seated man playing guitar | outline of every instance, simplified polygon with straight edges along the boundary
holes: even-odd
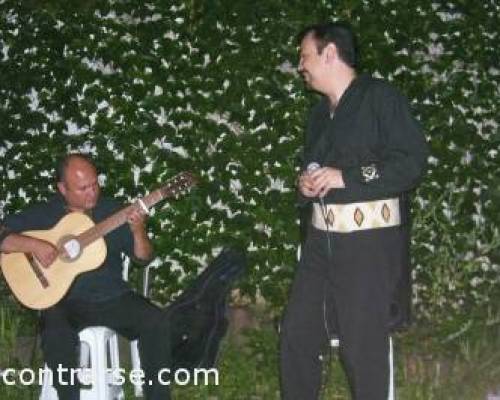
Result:
[[[104,262],[97,268],[78,275],[62,299],[41,312],[42,346],[45,360],[54,373],[54,383],[60,400],[79,400],[78,384],[70,385],[70,371],[59,375],[57,370],[66,371],[77,368],[78,332],[85,327],[98,325],[109,327],[129,339],[139,339],[139,348],[146,382],[153,382],[143,386],[148,400],[164,400],[170,398],[169,387],[157,382],[157,372],[163,368],[171,368],[171,356],[168,321],[160,309],[141,296],[132,291],[122,279],[122,252],[137,261],[146,263],[152,256],[152,246],[145,230],[145,216],[140,207],[132,207],[127,212],[127,223],[106,234],[103,258]],[[71,248],[58,248],[48,241],[16,234],[29,230],[47,230],[52,228],[66,215],[73,212],[86,214],[95,223],[104,220],[120,208],[120,204],[111,199],[101,198],[96,169],[91,160],[82,154],[70,154],[63,159],[58,166],[57,186],[59,193],[47,202],[33,206],[18,214],[7,217],[4,221],[2,251],[18,251],[31,254],[42,271],[49,271],[55,258],[66,256]],[[87,253],[79,253],[78,257],[85,258]]]

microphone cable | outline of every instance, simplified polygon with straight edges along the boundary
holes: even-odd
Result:
[[[327,282],[330,281],[330,285],[334,283],[329,280],[332,278],[327,278],[324,283],[323,288],[323,316],[325,332],[327,339],[328,350],[326,356],[326,360],[321,362],[324,362],[322,370],[322,381],[320,393],[324,394],[329,381],[327,372],[331,370],[331,365],[334,358],[334,352],[331,343],[334,337],[329,328],[328,320],[327,291],[328,286]],[[327,212],[327,207],[324,201],[324,197],[319,197],[320,207],[323,219],[326,227],[326,231],[325,233],[327,241],[328,260],[330,265],[333,263],[333,258],[329,222]],[[316,162],[310,162],[307,167],[307,172],[311,173],[321,168],[320,164]],[[327,369],[324,368],[326,364]]]

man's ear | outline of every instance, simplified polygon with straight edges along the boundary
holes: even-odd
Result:
[[[328,63],[330,63],[334,61],[338,58],[338,52],[336,47],[334,43],[330,43],[322,50],[326,52],[326,59]]]
[[[61,181],[57,183],[57,187],[60,193],[64,196],[66,193],[66,188],[63,182]]]

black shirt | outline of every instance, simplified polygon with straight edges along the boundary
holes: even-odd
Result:
[[[97,302],[117,297],[130,290],[127,284],[122,278],[122,253],[133,256],[133,237],[127,223],[109,233],[104,237],[107,249],[107,255],[103,264],[97,269],[80,274],[75,280],[68,293],[66,298],[70,299]],[[5,226],[13,232],[19,232],[29,230],[48,230],[58,223],[63,216],[68,213],[64,200],[61,195],[56,195],[47,202],[35,205],[18,214],[10,216],[5,219]],[[121,208],[120,204],[112,199],[100,198],[95,208],[91,210],[90,217],[95,223],[100,222]]]
[[[341,204],[395,197],[415,187],[425,171],[427,156],[427,147],[423,133],[417,121],[412,117],[407,99],[392,86],[386,82],[366,75],[361,75],[353,80],[342,96],[332,116],[328,99],[324,98],[312,109],[307,128],[305,140],[303,170],[312,162],[341,169],[346,188],[330,190],[324,199],[326,203],[336,203]],[[300,196],[299,202],[306,202],[312,199]]]
[[[3,241],[10,233],[9,229],[4,225],[0,223],[0,246]]]

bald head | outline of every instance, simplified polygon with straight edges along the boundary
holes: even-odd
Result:
[[[70,163],[74,161],[78,161],[85,162],[95,167],[93,162],[91,158],[85,154],[79,153],[73,153],[65,156],[58,161],[56,168],[56,182],[64,181],[66,170]]]
[[[68,208],[72,211],[84,212],[95,207],[100,194],[100,190],[98,184],[96,168],[89,158],[80,154],[72,154],[65,157],[58,166],[57,175],[58,180],[57,185],[58,189],[66,201]]]

